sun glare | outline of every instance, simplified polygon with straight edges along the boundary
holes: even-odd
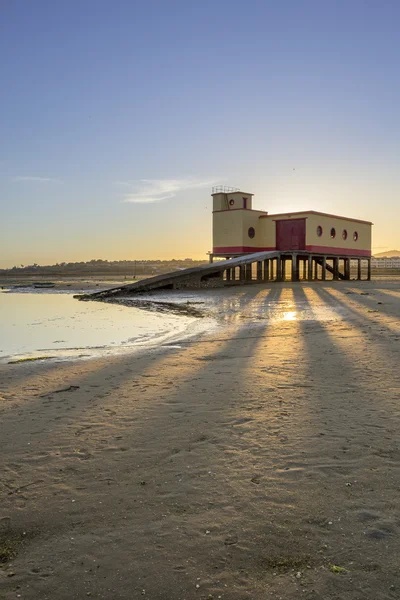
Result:
[[[295,311],[291,311],[289,312],[284,312],[283,315],[283,320],[288,321],[292,321],[297,320],[297,312]]]

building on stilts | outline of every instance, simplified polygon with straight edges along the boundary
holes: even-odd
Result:
[[[350,279],[353,271],[356,279],[371,279],[371,238],[372,222],[311,210],[307,211],[273,214],[260,210],[253,209],[253,194],[244,192],[239,189],[220,186],[212,189],[213,207],[213,249],[209,254],[211,263],[216,258],[230,259],[260,252],[275,252],[274,258],[258,261],[255,270],[245,265],[242,271],[226,273],[226,279],[284,280],[288,278],[294,281],[301,279],[326,279],[328,272],[335,279]]]

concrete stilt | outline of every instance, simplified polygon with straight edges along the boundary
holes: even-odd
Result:
[[[226,281],[230,281],[231,279],[231,269],[227,269],[226,272]]]
[[[357,259],[357,279],[360,280],[361,280],[361,259]]]
[[[240,265],[239,270],[240,268],[240,273],[239,278],[241,282],[244,282],[246,278],[246,265]]]
[[[313,277],[313,260],[311,255],[309,255],[308,258],[308,280],[311,281],[312,281]]]
[[[367,280],[370,281],[371,279],[371,260],[369,257],[367,260],[367,269],[368,267],[367,276]]]
[[[276,281],[282,281],[282,260],[280,256],[276,258]]]
[[[257,261],[257,279],[258,281],[262,281],[262,267],[263,265],[262,261]]]
[[[351,259],[348,258],[344,259],[344,270],[345,278],[346,280],[350,280],[350,260]]]
[[[291,266],[292,266],[291,272],[291,276],[292,282],[297,281],[298,281],[298,277],[297,260],[297,254],[293,253],[292,256]]]
[[[252,264],[250,263],[249,262],[246,266],[246,279],[247,281],[251,281],[252,279]]]
[[[339,274],[338,276],[339,270],[339,258],[335,257],[333,260],[333,270],[334,268],[333,278],[334,280],[338,280],[339,278]]]
[[[322,280],[325,281],[326,279],[326,262],[327,260],[325,255],[322,260]]]
[[[264,272],[263,277],[264,281],[268,281],[269,279],[269,262],[271,262],[267,259],[265,259],[264,262]]]

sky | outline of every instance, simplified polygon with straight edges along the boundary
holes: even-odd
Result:
[[[400,4],[397,0],[213,0],[67,0],[0,0],[0,226],[0,267],[100,259],[204,258],[211,247],[211,187],[222,183],[254,193],[253,207],[270,213],[312,209],[373,221],[373,251],[400,249],[400,118],[399,38]]]

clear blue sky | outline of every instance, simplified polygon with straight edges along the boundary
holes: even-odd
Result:
[[[0,123],[0,203],[1,215],[0,266],[102,258],[203,257],[211,245],[210,187],[214,182],[241,187],[255,193],[254,206],[272,212],[311,209],[374,220],[374,247],[377,251],[400,246],[400,119],[399,41],[400,3],[396,0],[246,0],[201,0],[112,0],[49,1],[4,0],[0,1],[1,100]]]

